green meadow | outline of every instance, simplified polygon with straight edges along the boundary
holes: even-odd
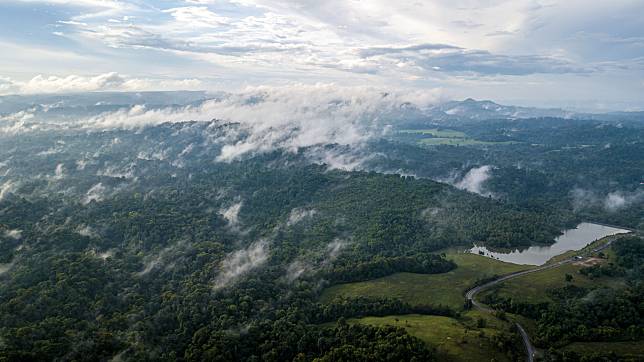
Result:
[[[368,281],[336,285],[329,288],[324,291],[321,298],[323,302],[332,300],[337,297],[348,297],[365,296],[398,298],[413,305],[444,305],[458,309],[462,308],[464,301],[464,292],[478,280],[496,275],[500,275],[530,268],[527,266],[512,264],[474,254],[466,253],[450,252],[447,257],[457,263],[457,268],[447,273],[425,275],[427,274],[399,273]]]

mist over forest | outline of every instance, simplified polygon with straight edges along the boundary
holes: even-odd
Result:
[[[611,362],[644,360],[644,86],[644,2],[625,0],[408,1],[288,0],[4,0],[0,6],[0,361],[288,361],[299,362],[446,361]]]

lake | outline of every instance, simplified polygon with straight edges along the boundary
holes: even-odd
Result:
[[[579,250],[596,240],[607,236],[631,232],[628,230],[591,223],[583,222],[573,229],[565,230],[562,235],[556,238],[554,244],[546,246],[532,246],[521,251],[517,250],[508,253],[490,251],[485,247],[475,245],[469,252],[477,254],[482,251],[485,256],[492,257],[499,260],[516,264],[531,265],[540,265],[544,264],[553,257],[571,250]]]

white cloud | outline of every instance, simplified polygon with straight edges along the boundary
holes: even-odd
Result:
[[[92,238],[96,238],[100,236],[98,234],[91,226],[87,225],[81,224],[74,231],[80,235]]]
[[[141,105],[71,122],[66,126],[95,129],[112,128],[131,128],[168,122],[221,120],[239,122],[239,129],[249,136],[241,138],[233,132],[226,137],[216,140],[223,146],[217,161],[230,162],[245,156],[279,149],[296,153],[301,148],[331,144],[359,146],[375,135],[382,135],[382,127],[379,123],[383,115],[397,110],[401,107],[412,104],[420,108],[425,108],[436,102],[440,94],[440,90],[428,89],[423,91],[382,89],[369,87],[343,87],[336,84],[319,84],[313,85],[293,84],[279,87],[250,87],[239,93],[229,94],[221,99],[207,101],[198,106],[172,107],[157,109],[149,109]],[[349,159],[329,152],[319,162],[325,162],[332,166],[344,169],[354,167],[365,160],[358,157]]]
[[[180,7],[163,10],[163,12],[168,13],[179,23],[183,26],[189,28],[216,28],[222,25],[225,25],[229,23],[230,19],[221,16],[211,11],[206,6],[190,6],[186,7]]]
[[[91,162],[85,159],[81,159],[76,161],[76,169],[79,170],[84,170],[86,166]]]
[[[327,257],[323,263],[326,264],[332,262],[338,258],[342,250],[346,248],[349,244],[349,242],[345,240],[340,239],[336,239],[327,245]]]
[[[116,89],[124,83],[124,78],[116,73],[108,73],[92,77],[87,77],[72,75],[64,77],[51,76],[47,77],[38,75],[27,82],[21,85],[21,89],[22,93],[52,93],[71,92],[94,91],[101,90]]]
[[[292,282],[296,280],[306,272],[311,267],[300,260],[296,260],[288,265],[285,278],[288,282]]]
[[[1,275],[9,271],[15,264],[15,260],[10,263],[6,264],[0,264],[0,275]]]
[[[17,185],[17,183],[13,181],[9,180],[0,185],[0,201],[2,201],[10,192],[14,190]]]
[[[42,3],[58,5],[68,5],[88,7],[107,8],[121,9],[128,6],[127,2],[116,0],[17,0],[18,2],[31,3]]]
[[[591,207],[598,203],[599,199],[597,195],[592,191],[577,187],[575,187],[570,193],[572,200],[572,204],[575,211],[578,211],[587,208]]]
[[[64,176],[64,163],[63,165],[62,163],[57,165],[54,172],[54,176],[53,178],[57,180],[61,180]]]
[[[235,282],[252,270],[262,265],[268,260],[269,254],[269,248],[267,240],[261,240],[251,244],[248,248],[239,250],[228,255],[221,263],[221,271],[214,281],[213,290],[219,290]]]
[[[109,165],[104,169],[97,171],[97,176],[106,176],[116,178],[135,179],[135,163],[130,163],[126,165]]]
[[[97,254],[98,257],[103,260],[106,260],[114,255],[114,252],[111,250],[107,250],[109,251],[102,252]]]
[[[26,81],[20,81],[5,77],[0,79],[0,94],[30,94],[53,93],[74,93],[100,91],[131,91],[160,90],[198,90],[202,85],[202,81],[194,78],[180,79],[157,79],[133,78],[119,74],[115,72],[111,72],[102,74],[90,76],[77,75],[59,76],[53,75],[47,76],[41,75],[37,75]]]
[[[294,225],[306,219],[309,219],[316,215],[318,211],[312,209],[293,208],[290,213],[287,221],[287,225],[290,226]]]
[[[360,51],[361,56],[388,68],[395,66],[402,66],[414,69],[416,73],[423,72],[454,72],[493,75],[525,75],[539,73],[587,73],[595,70],[574,64],[571,60],[553,56],[529,55],[516,55],[512,56],[501,54],[495,54],[488,51],[473,49],[465,49],[449,45],[439,44],[418,44],[405,47],[394,46],[388,47],[367,48]]]
[[[607,211],[614,212],[627,207],[631,206],[632,204],[639,203],[644,201],[644,191],[630,193],[620,192],[622,191],[610,192],[612,193],[607,194],[603,202],[603,206]]]
[[[493,166],[488,165],[484,165],[484,166],[473,168],[469,170],[461,180],[454,184],[457,188],[465,190],[485,196],[493,195],[491,193],[484,191],[484,183],[491,177],[490,172]]]
[[[602,1],[589,6],[585,0],[449,1],[372,1],[250,0],[186,0],[182,2],[163,2],[149,6],[144,2],[129,0],[20,0],[38,6],[52,7],[69,18],[32,26],[33,38],[49,40],[55,32],[61,39],[47,47],[30,47],[11,35],[0,47],[6,50],[0,63],[6,74],[22,79],[27,68],[58,75],[63,80],[35,79],[54,89],[69,89],[65,84],[72,69],[116,70],[121,74],[151,74],[152,79],[174,77],[207,83],[210,76],[221,87],[239,87],[250,83],[275,84],[288,80],[332,81],[345,84],[392,84],[418,87],[439,86],[450,89],[457,97],[466,96],[508,99],[521,91],[522,97],[560,99],[564,96],[584,99],[609,97],[613,100],[627,98],[634,103],[641,89],[642,67],[642,3],[630,0]],[[0,81],[0,93],[16,92],[13,83]],[[119,87],[140,89],[144,80],[124,82]],[[607,94],[605,80],[618,91]],[[430,50],[427,46],[437,44],[443,47]],[[490,95],[490,80],[496,85]]]
[[[20,239],[22,236],[22,230],[16,229],[9,229],[11,230],[6,230],[4,234],[5,234],[6,237],[12,238],[16,240]]]
[[[572,202],[575,211],[577,211],[590,208],[601,207],[610,212],[615,212],[638,203],[644,202],[644,191],[635,191],[631,192],[621,191],[614,191],[607,194],[605,196],[595,191],[580,188],[576,188],[571,191]]]
[[[101,184],[103,183],[99,183],[94,185],[87,191],[87,192],[83,201],[83,204],[88,204],[93,201],[99,202],[103,200],[104,198],[104,194],[106,190],[106,187]]]
[[[175,265],[173,262],[165,263],[164,262],[169,260],[177,255],[186,245],[185,241],[181,241],[175,244],[171,245],[164,248],[157,254],[146,255],[144,259],[144,264],[143,269],[135,274],[137,277],[142,277],[146,275],[160,266],[164,266],[166,270],[171,269]],[[109,257],[111,252],[108,251],[107,257],[104,252],[102,256],[100,253],[98,257],[105,258]]]
[[[239,213],[243,204],[243,202],[239,202],[234,204],[233,204],[228,207],[223,209],[219,212],[222,216],[229,224],[231,226],[237,226],[239,222]]]

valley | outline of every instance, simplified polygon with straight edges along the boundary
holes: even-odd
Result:
[[[642,337],[636,300],[641,296],[639,264],[643,207],[639,181],[643,160],[635,156],[641,148],[642,127],[621,128],[611,122],[540,119],[501,121],[484,124],[472,120],[436,126],[436,120],[415,121],[361,143],[314,145],[306,143],[295,151],[281,140],[314,135],[296,124],[278,131],[219,120],[144,124],[134,128],[57,126],[30,125],[15,134],[1,136],[0,198],[0,320],[1,354],[11,360],[68,358],[103,360],[118,355],[127,360],[309,360],[354,357],[460,361],[490,359],[509,361],[525,359],[524,339],[515,324],[520,323],[542,360],[633,356]],[[459,145],[422,146],[418,139],[457,139]],[[466,291],[485,285],[475,297],[482,310],[473,309]],[[597,351],[586,348],[590,342],[611,346]],[[557,268],[534,269],[549,259]],[[492,281],[507,275],[520,275],[497,284]],[[545,133],[556,133],[558,138],[545,139]]]

